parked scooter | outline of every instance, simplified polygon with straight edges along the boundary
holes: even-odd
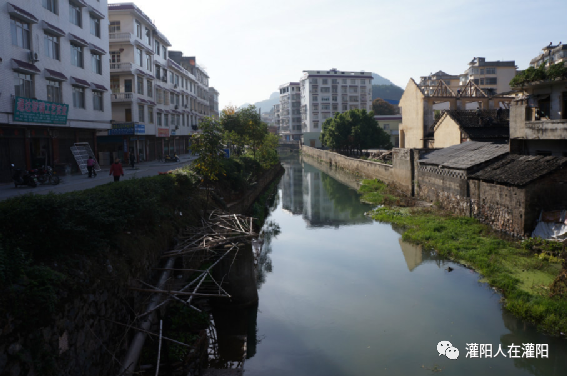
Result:
[[[30,171],[31,173],[35,174],[39,183],[44,184],[48,183],[54,185],[56,185],[60,183],[60,179],[50,166],[42,166],[42,168]]]
[[[10,168],[12,175],[12,179],[14,182],[16,189],[18,185],[27,185],[31,187],[37,187],[36,177],[25,170],[17,168],[12,163]]]
[[[180,159],[177,155],[177,154],[172,155],[174,156],[168,155],[166,155],[164,161],[165,162],[179,162],[180,160]]]

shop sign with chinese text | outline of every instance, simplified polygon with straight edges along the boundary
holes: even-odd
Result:
[[[14,113],[13,120],[19,122],[43,123],[52,124],[66,124],[69,107],[68,104],[55,103],[29,98],[15,97]]]

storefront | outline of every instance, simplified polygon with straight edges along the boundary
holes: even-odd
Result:
[[[0,125],[0,182],[7,182],[11,181],[10,168],[11,163],[18,168],[26,168],[25,145],[25,130],[21,128],[7,127]]]

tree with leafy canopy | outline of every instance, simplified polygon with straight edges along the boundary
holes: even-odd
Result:
[[[207,204],[209,197],[209,187],[212,182],[218,180],[220,175],[224,173],[222,161],[225,157],[223,142],[223,137],[222,128],[219,122],[212,118],[206,117],[200,124],[201,133],[194,136],[194,140],[191,145],[191,150],[193,154],[198,154],[197,158],[193,163],[193,167],[196,173],[202,177],[202,181],[207,188]]]
[[[373,100],[372,105],[372,109],[376,115],[394,115],[398,113],[396,107],[391,104],[380,98],[377,98]]]
[[[266,123],[262,122],[261,117],[255,106],[249,105],[248,107],[238,110],[233,107],[229,107],[223,110],[220,121],[224,131],[225,141],[232,144],[236,148],[239,153],[247,146],[251,149],[254,159],[256,159],[256,153],[265,137],[268,132],[268,128]]]

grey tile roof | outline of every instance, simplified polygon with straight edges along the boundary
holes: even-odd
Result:
[[[540,156],[522,155],[510,154],[503,159],[491,165],[472,175],[471,178],[495,183],[506,184],[517,186],[523,186],[556,170],[567,166],[567,157]]]
[[[497,117],[497,110],[481,110],[477,112],[477,110],[447,110],[443,112],[458,124],[459,128],[472,140],[477,141],[505,141],[509,139],[509,110],[502,110],[499,121]],[[443,115],[438,121],[436,121],[430,129],[434,129],[444,118]]]
[[[500,143],[486,142],[469,141],[467,142],[431,152],[425,155],[419,161],[420,164],[424,164],[442,166],[447,168],[462,169],[466,170],[495,159],[501,157],[509,152],[509,145]]]

